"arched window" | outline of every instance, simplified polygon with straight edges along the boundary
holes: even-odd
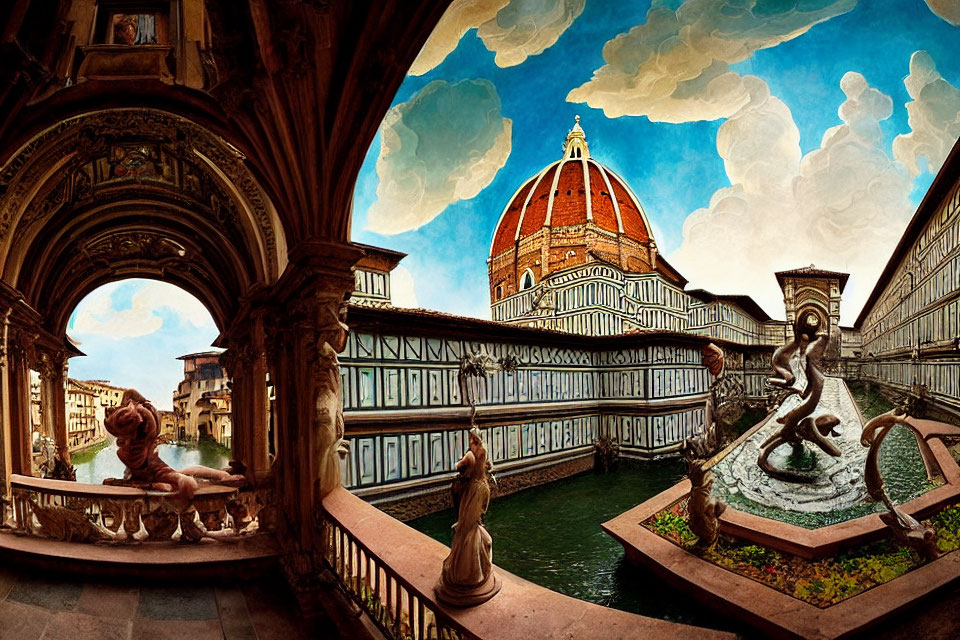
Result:
[[[503,287],[502,283],[496,285],[495,292],[495,299],[498,300],[502,299],[503,295]]]
[[[524,273],[521,278],[519,289],[524,290],[531,288],[535,283],[535,279],[532,270],[528,268]]]

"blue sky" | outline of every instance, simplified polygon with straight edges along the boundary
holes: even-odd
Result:
[[[87,356],[72,358],[69,362],[69,376],[78,379],[105,379],[118,386],[137,389],[160,409],[172,409],[172,394],[183,376],[183,363],[175,358],[181,355],[208,350],[219,333],[208,311],[196,298],[173,285],[153,280],[129,279],[102,286],[84,298],[74,312],[68,325],[68,332]]]
[[[561,155],[561,143],[579,113],[594,157],[621,175],[641,199],[662,253],[695,285],[721,293],[751,294],[774,318],[784,315],[772,271],[810,264],[851,272],[841,319],[850,325],[933,176],[907,165],[938,164],[960,132],[960,31],[960,9],[941,18],[922,0],[871,2],[849,0],[661,1],[652,15],[649,2],[608,0],[455,0],[394,99],[394,105],[370,148],[356,184],[352,239],[409,253],[393,277],[395,301],[466,316],[490,317],[486,262],[490,241],[503,207],[523,182]],[[138,389],[162,408],[170,408],[172,393],[183,374],[179,355],[209,349],[218,332],[202,303],[175,287],[147,280],[127,280],[100,288],[78,305],[68,331],[88,356],[70,360],[70,376],[82,379],[100,378]],[[667,95],[639,94],[615,75],[583,102],[583,89],[611,59],[617,68],[666,83],[677,77],[707,79]],[[659,67],[644,67],[644,49],[607,43],[624,34],[618,43],[658,41]],[[694,26],[687,41],[669,37],[672,22]],[[709,47],[714,64],[705,71],[690,62]],[[722,91],[705,84],[713,72],[726,73]],[[914,95],[904,85],[909,73]]]
[[[716,147],[722,124],[735,131],[737,116],[729,112],[720,117],[679,116],[648,101],[633,110],[647,115],[606,116],[600,101],[569,102],[567,93],[589,81],[604,64],[604,43],[647,22],[650,3],[610,0],[546,0],[539,2],[488,0],[492,11],[506,3],[493,20],[504,23],[504,11],[516,5],[529,12],[583,5],[582,11],[551,46],[513,66],[500,67],[475,28],[467,29],[450,55],[421,75],[408,75],[394,101],[400,125],[387,121],[369,149],[355,191],[352,239],[409,253],[401,265],[411,272],[418,306],[471,316],[490,317],[486,263],[490,240],[501,211],[516,189],[545,165],[559,158],[562,140],[579,113],[594,157],[624,177],[644,206],[662,253],[696,285],[719,292],[752,294],[775,318],[783,315],[772,271],[810,264],[852,272],[844,309],[844,322],[852,323],[902,230],[933,177],[926,171],[914,177],[892,150],[895,137],[912,132],[905,103],[913,101],[904,84],[914,52],[925,50],[946,84],[960,87],[960,29],[933,12],[923,0],[901,0],[876,3],[848,0],[758,2],[750,19],[720,25],[730,42],[751,42],[759,33],[768,40],[743,59],[731,54],[728,69],[740,76],[755,76],[786,109],[787,124],[799,134],[798,152],[787,150],[785,163],[801,165],[785,179],[803,178],[795,203],[780,213],[800,229],[777,239],[780,217],[762,214],[758,197],[747,203],[753,221],[713,247],[691,234],[684,249],[684,224],[692,212],[709,209],[713,196],[736,185]],[[438,134],[450,145],[462,144],[465,159],[488,150],[471,134],[456,92],[464,81],[492,83],[503,120],[510,120],[510,148],[498,154],[503,166],[491,171],[489,163],[476,165],[487,184],[473,197],[450,200],[443,210],[414,230],[401,212],[418,209],[417,197],[402,190],[425,184],[429,195],[436,173],[448,170],[418,156],[416,146],[427,147]],[[829,181],[830,170],[855,146],[861,152],[849,172],[875,195],[884,191],[884,208],[868,221],[856,207],[842,210],[847,199],[861,199],[860,210],[874,210],[866,197]],[[825,132],[845,123],[837,111],[846,104],[848,130],[865,135],[863,140],[819,154]],[[836,226],[853,230],[849,220],[863,221],[869,232],[854,234],[863,247],[829,247],[838,240]],[[440,132],[416,129],[406,115],[419,109],[432,116]],[[420,93],[438,81],[448,84],[448,100],[428,102]],[[738,258],[726,271],[691,257],[710,254],[724,265],[731,254]],[[394,161],[382,146],[383,131],[403,133],[392,148]],[[705,228],[735,229],[716,211],[706,211],[712,219]],[[665,11],[692,9],[696,2],[659,2]],[[957,137],[943,122],[927,124],[934,134]],[[467,16],[444,26],[454,33],[471,25]],[[781,242],[797,249],[765,252],[760,247]],[[843,91],[841,81],[848,72],[860,74],[865,84],[850,76]],[[556,11],[542,22],[556,31]],[[745,124],[737,135],[745,139],[753,134]],[[766,189],[762,181],[751,186],[761,196]],[[768,237],[743,240],[759,229]],[[768,16],[788,26],[768,27]],[[437,208],[423,199],[421,209]],[[869,137],[879,124],[879,139]],[[763,140],[743,143],[763,147]],[[470,172],[469,159],[459,169]]]

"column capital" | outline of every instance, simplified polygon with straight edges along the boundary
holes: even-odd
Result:
[[[311,294],[301,297],[288,306],[275,309],[264,324],[266,349],[273,357],[290,341],[296,339],[304,349],[303,355],[310,364],[319,364],[322,353],[329,349],[336,353],[342,352],[346,345],[348,327],[346,323],[347,301],[348,295],[328,290],[315,290]]]
[[[39,339],[39,333],[32,330],[21,327],[11,327],[8,339],[8,345],[9,353],[24,359],[28,368],[37,369],[39,366],[39,356],[37,348],[37,342]]]
[[[65,368],[67,364],[68,356],[64,350],[47,350],[42,348],[37,350],[37,355],[35,361],[36,368],[39,373],[42,380],[55,380],[64,376]]]
[[[267,294],[271,305],[282,305],[291,303],[308,295],[330,296],[341,299],[355,289],[355,279],[353,273],[353,266],[364,254],[363,250],[350,244],[306,240],[299,243],[289,252],[290,262],[281,277]]]

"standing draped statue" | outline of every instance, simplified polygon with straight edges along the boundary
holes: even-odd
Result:
[[[443,603],[454,606],[471,606],[483,603],[498,593],[502,583],[493,570],[492,557],[492,538],[483,525],[482,518],[488,508],[490,497],[490,488],[486,477],[493,468],[487,457],[479,429],[475,427],[470,430],[469,449],[456,466],[463,479],[458,511],[458,520],[453,526],[453,534],[450,553],[443,563],[441,576],[435,588],[436,597]]]

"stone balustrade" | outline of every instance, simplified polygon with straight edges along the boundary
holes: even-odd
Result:
[[[339,511],[335,508],[324,512],[323,529],[325,558],[344,589],[366,612],[388,637],[418,640],[436,640],[471,639],[475,637],[440,609],[431,592],[425,593],[406,579],[365,544],[335,514]],[[335,497],[330,497],[330,504],[340,504]]]
[[[149,491],[132,487],[110,486],[44,479],[20,475],[11,475],[13,523],[16,531],[23,535],[41,536],[69,542],[116,543],[160,542],[197,542],[205,538],[221,539],[237,537],[255,533],[259,530],[259,516],[266,499],[262,493],[217,485],[202,485],[192,500],[186,500],[165,492]]]
[[[708,640],[733,639],[733,634],[693,627],[616,610],[569,597],[539,586],[495,567],[503,585],[499,593],[484,604],[463,608],[447,607],[436,600],[433,591],[449,548],[382,512],[339,486],[324,497],[320,518],[326,563],[335,575],[340,586],[370,617],[387,637],[417,640],[477,639],[492,640],[511,640],[515,638],[570,638],[641,639],[667,637],[695,637]]]

